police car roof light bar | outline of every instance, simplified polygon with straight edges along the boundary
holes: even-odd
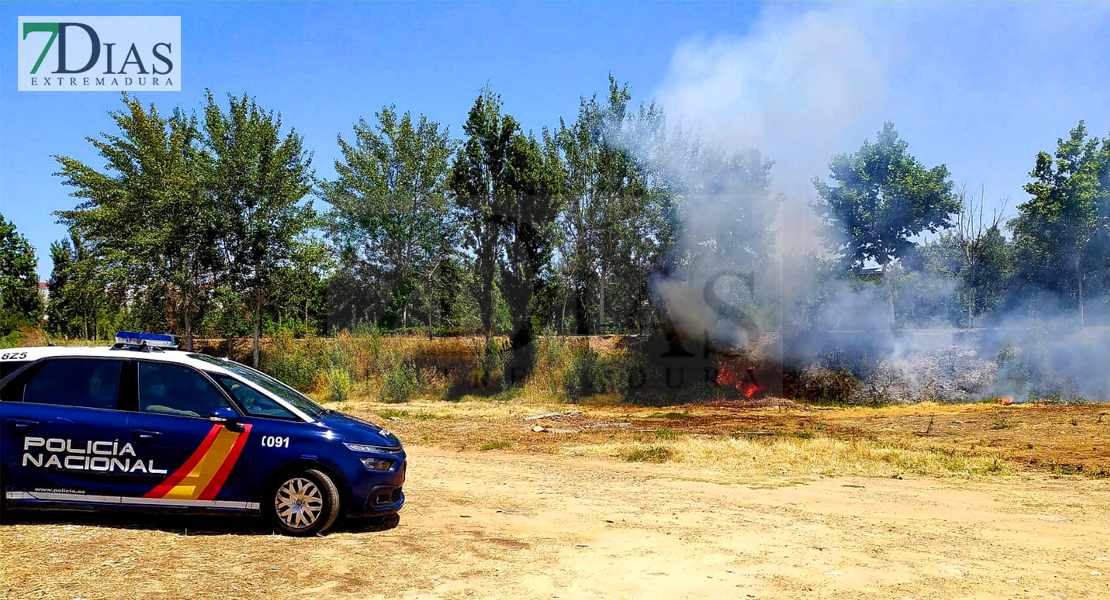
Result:
[[[162,350],[167,349],[176,349],[178,346],[176,336],[168,334],[153,334],[147,333],[119,331],[115,337],[116,344],[112,348],[119,349],[139,349],[145,351],[149,351],[152,349]]]

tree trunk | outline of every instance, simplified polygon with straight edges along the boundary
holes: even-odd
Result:
[[[567,304],[570,292],[569,282],[567,283],[564,292],[564,294],[558,329],[560,337],[561,336],[565,335],[565,320]]]
[[[1084,293],[1083,282],[1083,276],[1079,253],[1077,251],[1075,263],[1075,272],[1077,280],[1078,293],[1079,311],[1080,323],[1081,329],[1085,327]]]
[[[974,301],[973,296],[969,297],[967,312],[967,329],[973,329],[973,309]]]
[[[260,331],[260,324],[261,302],[256,300],[253,318],[253,366],[255,369],[259,369],[260,357],[259,345]]]
[[[186,349],[190,352],[194,351],[193,342],[193,336],[191,320],[191,316],[188,307],[188,303],[186,300],[186,305],[184,311],[184,323],[186,342]]]
[[[605,290],[606,270],[602,269],[599,281],[599,315],[598,332],[601,336],[605,334]]]
[[[893,287],[889,279],[887,269],[887,263],[881,263],[881,276],[884,288],[887,296],[889,308],[889,314],[892,327],[896,326],[896,317],[894,299],[894,292]]]
[[[433,306],[432,289],[430,278],[428,283],[425,287],[426,308],[428,329],[427,331],[428,339],[430,342],[433,338]]]

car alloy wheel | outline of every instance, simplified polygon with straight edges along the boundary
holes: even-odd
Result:
[[[296,477],[286,481],[277,490],[274,500],[276,513],[279,519],[288,527],[295,530],[305,530],[313,526],[320,518],[324,511],[324,495],[317,485],[303,477]]]
[[[263,505],[264,516],[268,517],[276,528],[286,535],[299,536],[310,536],[322,533],[334,524],[341,512],[341,496],[332,478],[320,470],[308,469],[298,473],[291,473],[278,480],[270,489],[269,497]]]

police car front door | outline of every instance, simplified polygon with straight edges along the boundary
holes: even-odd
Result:
[[[137,366],[138,382],[138,411],[129,413],[128,428],[136,443],[136,449],[153,458],[160,471],[157,475],[151,473],[133,493],[137,499],[132,501],[146,504],[185,507],[238,509],[251,507],[241,498],[229,498],[221,492],[245,444],[250,431],[249,424],[230,426],[210,421],[209,416],[218,408],[232,408],[226,397],[211,381],[197,371],[185,366],[156,362],[139,361]]]
[[[142,471],[150,468],[148,459],[139,455],[127,438],[125,430],[125,414],[117,409],[123,360],[103,358],[56,358],[31,367],[15,389],[4,388],[3,420],[8,496],[13,499],[33,499],[62,502],[116,503],[136,470]]]

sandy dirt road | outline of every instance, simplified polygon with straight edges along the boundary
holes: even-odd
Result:
[[[0,597],[11,598],[569,598],[1108,598],[1110,587],[1110,481],[1025,475],[994,483],[953,480],[824,479],[784,487],[739,485],[675,465],[647,465],[492,452],[468,453],[413,447],[406,491],[410,501],[397,522],[351,524],[323,538],[293,539],[273,535],[254,521],[60,513],[23,513],[0,528]]]

